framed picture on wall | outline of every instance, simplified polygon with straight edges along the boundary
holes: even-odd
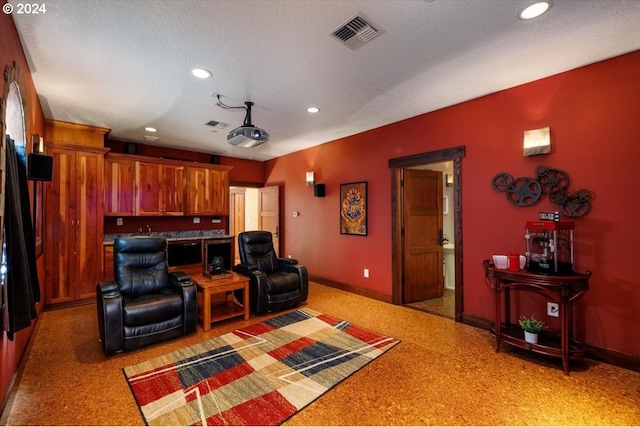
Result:
[[[340,185],[340,230],[341,234],[345,234],[367,236],[367,182],[355,182]]]

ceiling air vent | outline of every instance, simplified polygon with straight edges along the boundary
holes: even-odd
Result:
[[[366,21],[363,17],[357,15],[339,27],[331,33],[331,36],[335,38],[345,45],[355,51],[379,35],[381,32]]]
[[[212,120],[208,121],[210,122],[205,123],[205,125],[210,126],[216,129],[223,129],[227,127],[229,125],[225,123]]]

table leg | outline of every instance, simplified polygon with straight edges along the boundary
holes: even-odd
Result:
[[[203,306],[202,323],[203,331],[211,331],[211,294],[209,289],[205,288],[203,291]]]
[[[244,319],[244,320],[248,320],[250,319],[249,298],[249,287],[247,283],[244,287],[243,296]]]

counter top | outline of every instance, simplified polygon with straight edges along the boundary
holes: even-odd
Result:
[[[225,234],[223,230],[208,230],[206,231],[200,230],[194,231],[169,232],[135,233],[104,234],[103,245],[112,245],[117,237],[126,236],[158,236],[166,238],[168,242],[177,241],[197,240],[202,239],[218,239],[234,237],[230,235]]]

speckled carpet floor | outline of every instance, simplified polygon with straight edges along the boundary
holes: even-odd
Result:
[[[284,425],[640,425],[640,373],[586,359],[571,364],[571,375],[563,375],[560,361],[505,348],[499,353],[494,352],[494,340],[488,331],[457,323],[445,318],[405,307],[393,305],[312,283],[307,306],[401,341],[393,349],[355,373],[289,419]],[[41,316],[22,371],[17,380],[17,388],[1,419],[9,425],[143,425],[143,420],[122,372],[123,368],[282,314],[254,316],[249,320],[225,321],[205,333],[199,328],[197,333],[162,344],[109,357],[104,356],[97,339],[98,334],[95,304],[44,312]]]

